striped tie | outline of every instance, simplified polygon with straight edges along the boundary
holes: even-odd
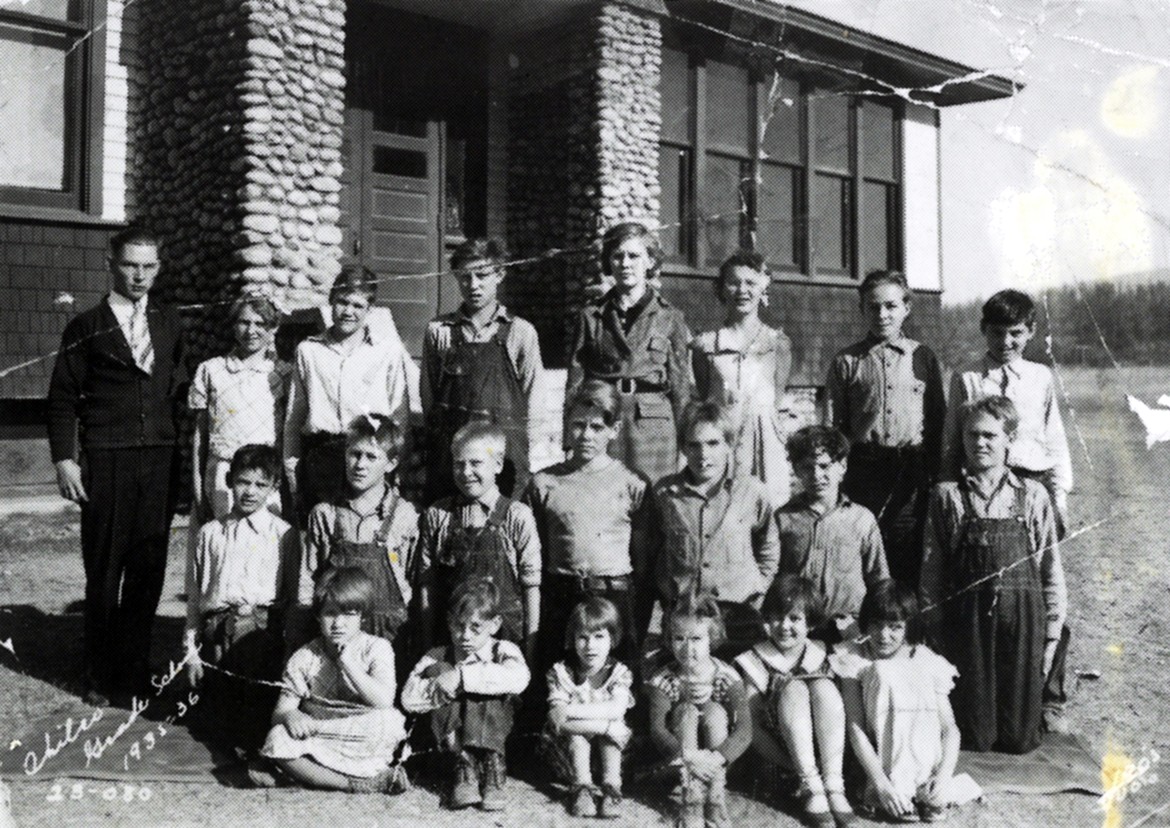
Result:
[[[131,333],[130,344],[135,362],[140,369],[149,374],[152,370],[154,358],[153,347],[146,318],[146,304],[143,300],[134,304],[130,322],[130,329]]]

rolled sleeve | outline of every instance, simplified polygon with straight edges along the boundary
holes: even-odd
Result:
[[[530,672],[518,647],[513,643],[499,640],[496,661],[463,663],[459,666],[463,690],[468,693],[491,696],[510,695],[518,695],[524,691],[530,681]]]
[[[777,573],[779,567],[780,553],[779,530],[773,515],[772,504],[761,494],[758,498],[756,509],[756,523],[753,529],[753,548],[764,586],[765,593]]]
[[[542,560],[540,540],[532,510],[524,504],[516,503],[512,508],[511,530],[517,554],[517,575],[521,585],[538,588],[541,582]]]

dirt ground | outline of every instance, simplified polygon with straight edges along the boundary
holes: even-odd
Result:
[[[1149,403],[1170,390],[1170,369],[1094,370],[1080,369],[1061,372],[1072,405],[1066,411],[1078,481],[1071,503],[1073,529],[1102,523],[1078,535],[1063,548],[1070,589],[1072,640],[1068,674],[1074,689],[1068,716],[1097,755],[1122,754],[1136,759],[1154,750],[1170,759],[1170,645],[1170,622],[1167,618],[1170,547],[1166,542],[1167,483],[1170,479],[1170,444],[1146,451],[1142,427],[1126,408],[1124,394],[1132,393]],[[0,775],[11,784],[17,826],[214,826],[341,825],[368,828],[375,826],[553,826],[579,824],[543,791],[511,779],[509,808],[503,815],[440,811],[435,791],[419,788],[398,798],[300,792],[242,790],[223,786],[147,782],[150,800],[130,803],[108,802],[91,793],[78,800],[51,801],[53,779],[26,778],[19,768],[24,753],[2,747],[40,716],[86,713],[69,682],[80,665],[80,616],[70,610],[83,588],[75,517],[15,516],[0,520],[0,645],[10,638],[20,661],[0,650]],[[1093,797],[1072,794],[1041,797],[993,795],[954,814],[948,824],[959,826],[1098,826],[1104,820]],[[155,651],[162,660],[176,652],[183,609],[181,601],[184,537],[176,533]],[[1169,769],[1123,802],[1120,826],[1170,826],[1170,773]],[[732,822],[738,826],[779,826],[800,824],[762,790],[732,795]],[[622,825],[669,825],[663,814],[641,801],[628,801]],[[512,767],[536,761],[530,757],[512,755]]]

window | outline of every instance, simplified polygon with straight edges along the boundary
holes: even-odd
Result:
[[[91,0],[22,0],[21,4],[0,6],[0,85],[5,103],[4,117],[0,119],[0,202],[39,207],[81,208],[84,177],[86,62],[93,49],[87,34],[92,23]]]
[[[716,266],[739,245],[763,251],[774,271],[853,279],[869,269],[899,267],[901,254],[899,108],[832,89],[810,88],[789,77],[758,78],[737,65],[691,57],[679,50],[663,49],[661,94],[663,126],[659,149],[662,239],[669,261],[705,269]]]

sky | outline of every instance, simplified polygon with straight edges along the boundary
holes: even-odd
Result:
[[[955,303],[982,298],[1005,286],[1034,290],[1052,285],[1125,278],[1131,274],[1163,270],[1162,279],[1170,275],[1170,0],[823,0],[802,0],[789,4],[1025,84],[1025,88],[1011,99],[942,110],[942,197],[944,302]]]

